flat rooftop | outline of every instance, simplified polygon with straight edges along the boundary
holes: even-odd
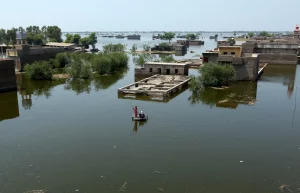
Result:
[[[148,78],[142,80],[123,87],[118,89],[118,93],[121,94],[138,94],[152,96],[169,96],[169,95],[174,93],[181,89],[185,85],[187,85],[190,79],[188,76],[172,75],[155,75]]]
[[[76,44],[70,43],[65,43],[61,42],[63,43],[55,42],[49,42],[45,44],[47,45],[45,46],[50,46],[65,47],[73,46]]]
[[[241,46],[220,46],[217,48],[241,48]]]
[[[158,62],[147,62],[144,64],[158,65],[164,65],[168,66],[169,65],[173,65],[184,66],[190,64],[188,63],[172,63]]]

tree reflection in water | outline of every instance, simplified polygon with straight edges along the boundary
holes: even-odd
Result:
[[[199,86],[191,86],[192,95],[188,98],[191,104],[195,104],[202,103],[202,104],[210,106],[211,108],[215,106],[217,107],[230,108],[234,109],[238,107],[238,104],[254,105],[256,101],[257,89],[257,82],[238,82],[233,84],[229,87],[223,88],[203,88]]]

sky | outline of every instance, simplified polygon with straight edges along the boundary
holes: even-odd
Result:
[[[64,31],[76,32],[77,31],[260,31],[264,30],[269,31],[293,31],[296,24],[300,24],[300,0],[147,0],[53,0],[16,0],[12,1],[1,1],[0,6],[2,18],[0,24],[0,28],[8,29],[14,27],[36,25],[40,26],[47,25],[57,25]]]

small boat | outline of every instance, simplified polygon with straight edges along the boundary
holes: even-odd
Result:
[[[147,121],[148,120],[148,116],[145,115],[143,118],[139,117],[139,114],[138,117],[134,117],[134,114],[132,117],[132,121]]]

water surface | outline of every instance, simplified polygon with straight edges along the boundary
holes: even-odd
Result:
[[[113,76],[77,82],[64,81],[52,82],[30,81],[23,77],[18,77],[18,91],[0,95],[0,193],[23,192],[36,189],[46,189],[50,192],[60,193],[73,192],[115,192],[122,190],[133,193],[151,193],[156,192],[189,193],[202,192],[212,193],[226,192],[231,193],[280,192],[279,187],[286,183],[294,193],[299,188],[300,172],[300,132],[299,109],[294,107],[299,104],[300,66],[268,66],[260,81],[254,83],[244,82],[234,84],[231,88],[224,90],[209,89],[199,93],[186,90],[168,100],[158,100],[141,97],[130,99],[118,96],[117,89],[134,81],[134,64],[130,61],[130,68]],[[150,117],[146,123],[135,123],[131,121],[132,105],[136,105]]]

